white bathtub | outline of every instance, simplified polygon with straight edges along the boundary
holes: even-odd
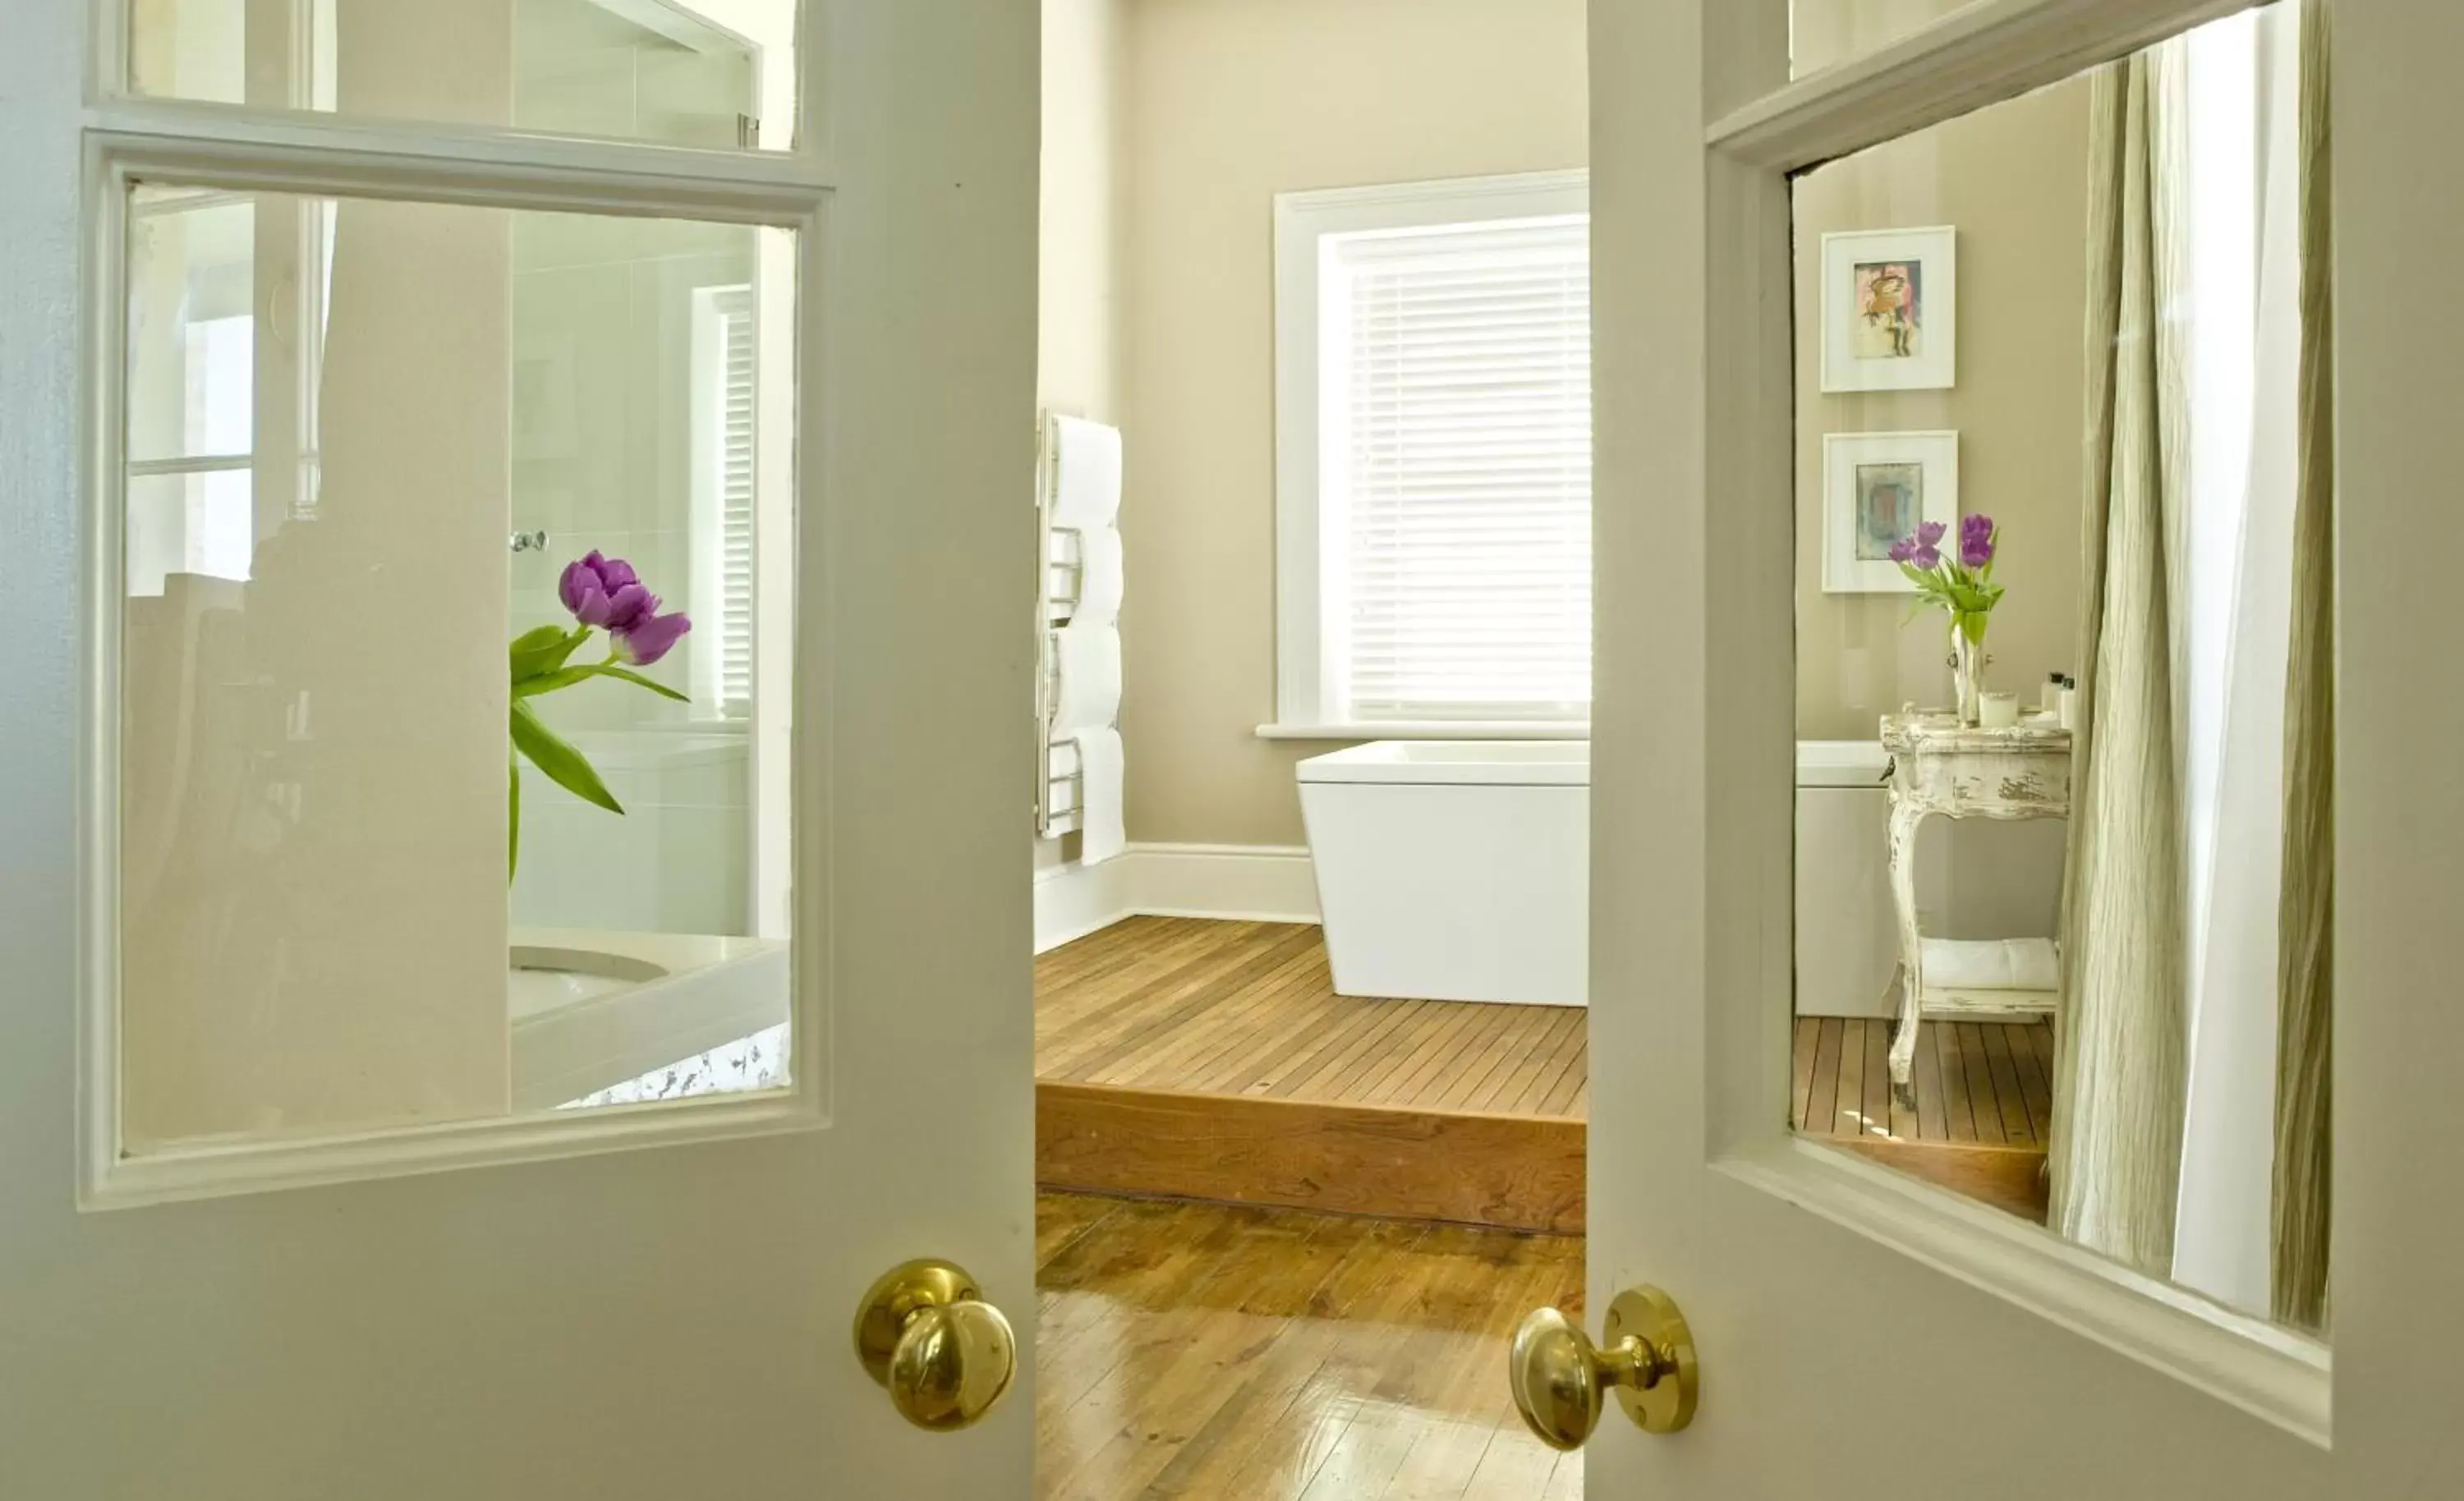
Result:
[[[1395,742],[1370,744],[1301,761],[1296,772],[1336,990],[1349,995],[1576,1006],[1585,1005],[1588,986],[1588,843],[1589,744],[1581,741]]]

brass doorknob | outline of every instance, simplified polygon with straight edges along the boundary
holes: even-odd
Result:
[[[913,1425],[935,1432],[970,1426],[994,1406],[1008,1389],[1016,1372],[1016,1341],[1011,1326],[1000,1310],[983,1299],[980,1288],[964,1269],[946,1261],[921,1259],[897,1266],[872,1284],[858,1311],[854,1327],[856,1354],[869,1375],[889,1391],[895,1408]]]
[[[1542,1441],[1562,1451],[1578,1448],[1596,1428],[1610,1390],[1630,1419],[1649,1433],[1671,1433],[1688,1425],[1699,1396],[1699,1367],[1689,1329],[1673,1300],[1657,1287],[1641,1286],[1620,1293],[1610,1305],[1601,1344],[1595,1347],[1578,1325],[1554,1307],[1539,1308],[1522,1322],[1512,1342],[1509,1376],[1514,1401],[1527,1425]]]

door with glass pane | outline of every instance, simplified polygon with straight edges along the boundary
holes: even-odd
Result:
[[[1036,44],[1031,16],[967,0],[885,8],[774,0],[640,5],[585,0],[173,0],[29,12],[0,61],[0,198],[11,283],[0,314],[7,576],[28,629],[7,687],[5,1101],[0,1447],[29,1495],[1023,1494],[1029,1468],[1022,1315],[1031,1308],[1023,736],[1030,685],[1013,637],[1033,520],[1010,440],[1032,401]]]
[[[1759,4],[1595,9],[1593,41],[1597,620],[1590,1291],[1608,1331],[1536,1315],[1517,1351],[1518,1396],[1565,1443],[1589,1435],[1592,1495],[2382,1496],[2464,1490],[2452,1427],[2455,1154],[2441,1102],[2464,1036],[2441,994],[2464,809],[2437,749],[2457,730],[2453,669],[2418,642],[2447,587],[2435,529],[2446,418],[2464,378],[2445,270],[2464,249],[2464,220],[2412,168],[2464,134],[2442,64],[2464,35],[2431,7],[2175,4]]]

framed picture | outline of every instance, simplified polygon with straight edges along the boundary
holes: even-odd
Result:
[[[1927,521],[1941,523],[1955,536],[1958,514],[1958,435],[1954,430],[1825,435],[1824,442],[1823,589],[1827,593],[1911,593],[1914,588],[1888,555],[1891,546]]]
[[[1947,227],[1828,233],[1822,237],[1822,391],[1837,392],[1949,388],[1955,383],[1956,313],[1955,229]]]

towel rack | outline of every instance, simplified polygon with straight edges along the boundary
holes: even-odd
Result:
[[[1036,757],[1035,827],[1039,838],[1055,838],[1079,829],[1084,791],[1083,766],[1071,746],[1067,770],[1057,770],[1052,734],[1059,697],[1057,630],[1073,619],[1083,596],[1085,581],[1085,542],[1080,528],[1054,525],[1051,516],[1060,455],[1055,427],[1048,413],[1038,426],[1035,498],[1037,513],[1037,610],[1035,628],[1038,650],[1035,714]],[[1054,557],[1054,538],[1067,538],[1072,556]]]

